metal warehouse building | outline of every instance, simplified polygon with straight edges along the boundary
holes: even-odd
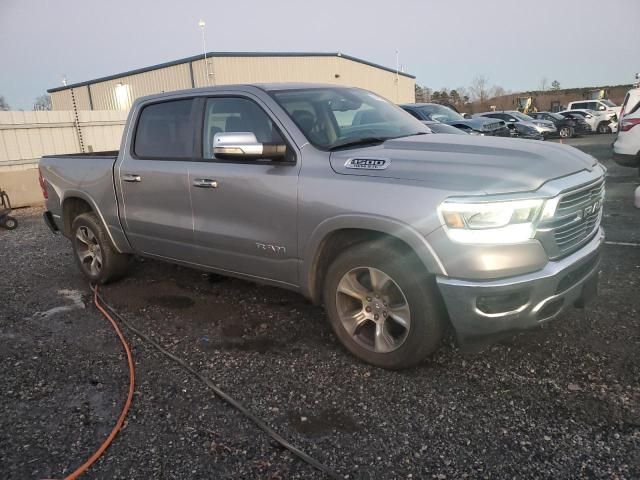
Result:
[[[128,110],[133,100],[140,96],[169,91],[225,84],[278,82],[312,82],[354,86],[370,90],[396,103],[414,102],[415,76],[340,53],[304,53],[282,52],[267,53],[245,52],[212,52],[205,55],[200,55],[48,90],[51,95],[53,110]]]

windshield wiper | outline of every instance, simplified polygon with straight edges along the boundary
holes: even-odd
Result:
[[[364,145],[372,145],[382,143],[388,140],[407,137],[416,135],[420,135],[429,134],[429,132],[416,132],[408,134],[392,137],[366,137],[353,140],[346,141],[342,143],[339,143],[331,147],[329,150],[332,151],[342,148]]]
[[[429,132],[425,132],[421,131],[423,132],[416,132],[408,134],[395,137],[392,138],[396,139],[399,138],[403,138],[412,136],[421,135],[427,135],[431,133]]]
[[[375,137],[365,137],[347,141],[333,145],[329,150],[332,151],[342,148],[363,145],[372,145],[382,143],[394,137]]]

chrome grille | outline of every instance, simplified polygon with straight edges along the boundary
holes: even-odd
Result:
[[[571,253],[591,239],[599,227],[602,217],[602,205],[605,192],[604,177],[588,185],[579,187],[562,194],[553,220],[548,226],[547,232],[552,233],[553,243],[550,254],[552,258],[560,257]]]

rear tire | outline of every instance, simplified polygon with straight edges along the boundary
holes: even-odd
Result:
[[[105,228],[96,213],[91,212],[81,214],[74,219],[71,230],[72,236],[71,238],[76,262],[80,270],[91,283],[98,284],[105,284],[122,277],[127,271],[130,261],[130,255],[119,253],[112,244]]]
[[[417,265],[415,256],[399,249],[390,248],[378,243],[370,242],[352,247],[338,256],[329,267],[325,279],[323,296],[328,318],[340,342],[354,355],[370,364],[389,369],[402,369],[418,364],[439,347],[445,330],[445,318],[441,301],[432,278],[428,276],[421,265]]]

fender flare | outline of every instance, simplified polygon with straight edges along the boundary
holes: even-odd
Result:
[[[91,208],[93,212],[95,212],[104,226],[111,241],[116,250],[120,253],[129,253],[132,251],[128,242],[124,236],[116,232],[116,235],[109,227],[100,208],[98,206],[94,199],[82,191],[73,189],[66,190],[60,201],[61,212],[64,216],[64,204],[67,199],[72,198],[79,198],[87,202]]]
[[[309,298],[314,300],[316,288],[315,282],[316,268],[319,258],[319,253],[324,242],[334,232],[345,229],[358,229],[381,233],[397,238],[407,244],[419,258],[424,266],[430,273],[438,275],[446,275],[446,269],[433,248],[422,234],[409,225],[392,218],[372,215],[354,214],[343,214],[325,220],[318,225],[309,236],[305,247],[300,249],[304,252],[300,265],[299,275],[302,292]]]

